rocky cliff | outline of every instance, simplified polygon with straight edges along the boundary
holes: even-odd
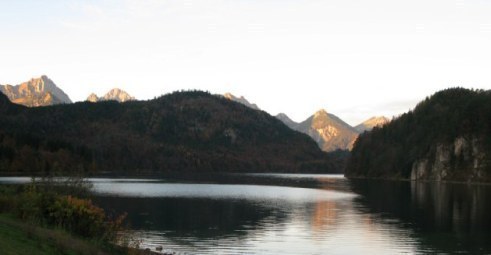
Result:
[[[479,181],[488,177],[486,168],[490,163],[483,144],[482,138],[474,137],[456,137],[453,143],[442,143],[438,144],[423,157],[415,160],[411,168],[410,180],[437,180],[454,179],[470,181]]]
[[[359,133],[363,133],[363,132],[372,130],[375,127],[379,127],[384,125],[389,122],[389,119],[383,116],[375,116],[377,117],[373,117],[359,124],[354,127]]]
[[[381,127],[376,127],[370,132],[361,134],[354,146],[346,171],[346,177],[383,178],[421,180],[476,182],[491,182],[491,93],[479,90],[471,90],[460,88],[453,88],[439,92],[419,103],[415,109]]]
[[[132,96],[125,91],[121,89],[117,88],[113,88],[115,89],[112,89],[103,96],[102,97],[98,97],[95,93],[91,93],[86,100],[87,101],[91,102],[110,101],[125,102],[135,100],[135,97]]]
[[[12,102],[30,107],[45,106],[59,104],[67,104],[72,102],[68,96],[59,88],[55,84],[55,83],[46,76],[44,75],[38,78],[34,78],[29,81],[14,86],[10,85],[0,85],[0,91],[8,97]]]
[[[319,146],[324,151],[329,152],[337,150],[350,150],[358,136],[358,132],[352,127],[333,114],[328,113],[323,108],[304,121],[298,124],[294,129],[298,131],[309,135]]]

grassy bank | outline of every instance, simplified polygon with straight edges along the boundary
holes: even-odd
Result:
[[[146,250],[140,250],[135,248],[118,246],[105,243],[105,244],[98,243],[75,236],[63,230],[57,229],[52,229],[23,222],[8,214],[0,214],[0,254],[5,255],[23,255],[27,254],[50,255],[129,255],[153,255],[162,254]]]
[[[25,185],[0,185],[0,254],[132,254],[149,254],[151,252],[130,248],[136,246],[129,240],[119,240],[117,233],[124,229],[123,222],[125,215],[108,215],[103,209],[92,203],[89,197],[88,189],[85,183],[71,180],[62,182],[44,180],[39,182],[35,181]],[[115,243],[122,243],[126,245],[116,247]]]
[[[86,240],[75,237],[65,231],[45,228],[26,223],[14,218],[12,215],[4,214],[0,214],[0,245],[1,253],[6,255],[39,254],[69,254],[67,255],[76,254],[88,255],[95,254],[122,254],[122,252],[114,249],[103,248]]]

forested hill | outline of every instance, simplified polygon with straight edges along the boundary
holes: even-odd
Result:
[[[351,157],[346,170],[346,177],[357,177],[438,180],[491,182],[491,93],[488,91],[453,88],[439,92],[419,103],[413,111],[406,113],[382,127],[376,127],[373,131],[360,135],[354,146]]]
[[[135,174],[144,173],[160,173],[169,171],[204,172],[208,171],[255,172],[325,172],[336,171],[339,162],[330,159],[308,136],[291,130],[280,121],[264,112],[251,109],[238,103],[204,92],[175,92],[150,101],[133,101],[122,103],[111,101],[95,103],[86,102],[64,105],[30,108],[12,104],[4,95],[0,93],[0,172],[13,172],[86,171],[92,173],[107,171]]]

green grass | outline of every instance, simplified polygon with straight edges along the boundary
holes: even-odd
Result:
[[[0,214],[0,246],[1,254],[9,255],[38,254],[44,255],[53,254],[80,255],[91,254],[114,254],[114,252],[107,252],[98,246],[88,241],[74,237],[64,231],[44,228],[25,223],[15,219],[5,214]]]
[[[126,254],[131,255],[155,255],[160,254],[146,250],[140,250],[136,248],[125,248],[108,244],[103,245],[95,243],[91,241],[76,237],[62,230],[45,228],[21,221],[8,214],[0,213],[0,255],[23,255],[27,254],[52,255],[120,255]]]

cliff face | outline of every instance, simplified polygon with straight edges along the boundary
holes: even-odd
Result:
[[[480,90],[471,90],[460,88],[454,88],[441,91],[419,103],[415,109],[380,127],[376,127],[370,132],[361,134],[355,144],[345,172],[347,177],[377,178],[471,182],[491,182],[491,93]]]
[[[323,151],[330,152],[338,150],[351,150],[352,146],[358,135],[357,131],[352,127],[333,114],[327,113],[323,108],[309,118],[296,126],[295,130],[309,135],[319,146]]]
[[[121,89],[117,88],[114,88],[101,97],[98,97],[95,93],[91,93],[86,100],[86,101],[96,103],[94,102],[111,101],[123,102],[132,101],[136,98],[132,96],[125,91]]]
[[[485,168],[489,163],[489,159],[487,159],[483,143],[482,138],[472,137],[457,137],[453,143],[439,144],[423,158],[417,160],[412,164],[410,180],[436,180],[455,179],[469,181],[477,181],[490,179]]]
[[[46,76],[44,75],[38,78],[34,78],[29,81],[23,83],[15,86],[9,85],[0,85],[0,91],[4,94],[14,103],[24,105],[30,107],[46,106],[50,105],[63,104],[68,104],[72,102],[68,96],[59,88],[55,84],[55,83]]]

